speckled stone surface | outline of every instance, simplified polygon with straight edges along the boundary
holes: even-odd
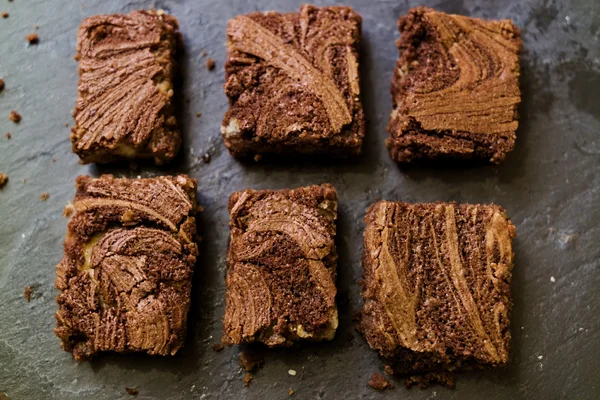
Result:
[[[228,156],[218,130],[228,102],[222,90],[226,21],[237,14],[260,10],[297,11],[302,1],[210,2],[206,1],[30,0],[0,1],[0,11],[9,11],[9,18],[0,20],[0,75],[7,85],[0,95],[0,171],[9,175],[9,182],[0,192],[0,390],[11,399],[128,399],[125,387],[137,388],[139,399],[287,398],[289,388],[297,399],[377,398],[594,399],[600,391],[600,245],[600,3],[592,0],[520,1],[345,1],[364,16],[361,79],[367,127],[364,155],[355,162],[319,164],[241,164]],[[367,385],[372,373],[383,369],[383,364],[352,327],[351,315],[362,306],[357,283],[362,274],[360,259],[365,207],[380,198],[405,201],[494,202],[504,206],[516,227],[511,362],[506,369],[460,373],[455,391],[435,386],[425,390],[397,388],[379,394]],[[80,174],[98,175],[107,171],[120,176],[153,176],[159,173],[187,173],[199,180],[199,200],[207,210],[200,216],[201,254],[195,273],[188,337],[184,348],[174,358],[109,354],[80,365],[61,349],[52,329],[55,325],[55,265],[60,261],[67,219],[60,215],[65,204],[73,198],[75,177]],[[523,45],[521,86],[523,95],[515,150],[499,165],[401,168],[393,164],[384,146],[385,128],[391,108],[389,85],[396,58],[397,18],[416,4],[472,16],[488,18],[511,18],[522,29]],[[266,351],[266,365],[255,373],[249,388],[245,388],[235,346],[218,353],[211,350],[222,334],[221,319],[224,309],[224,272],[228,233],[227,197],[231,192],[248,187],[260,189],[303,186],[330,181],[339,193],[338,251],[338,301],[341,322],[335,339],[330,345],[310,344],[284,350]],[[68,139],[77,89],[76,34],[79,22],[88,15],[161,7],[179,18],[187,50],[182,62],[185,88],[179,110],[185,147],[175,163],[166,169],[144,166],[133,172],[125,166],[80,166]],[[38,45],[28,45],[24,37],[38,25]],[[208,72],[202,50],[217,62],[215,70]],[[19,125],[7,120],[12,109],[23,115]],[[28,284],[33,288],[31,303],[24,300],[23,291]],[[201,158],[206,152],[213,158],[207,165]],[[45,202],[38,197],[45,191],[51,195]]]

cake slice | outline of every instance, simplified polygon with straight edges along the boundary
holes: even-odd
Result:
[[[78,360],[85,360],[102,351],[127,352],[139,351],[154,355],[173,355],[179,350],[185,338],[187,315],[190,303],[192,273],[198,252],[196,242],[196,181],[185,175],[140,179],[115,178],[111,175],[104,175],[97,179],[79,175],[76,181],[77,190],[73,203],[67,210],[72,213],[64,245],[64,257],[57,267],[56,286],[59,290],[56,335],[60,338],[62,347]]]
[[[182,139],[174,115],[173,96],[174,59],[179,32],[177,19],[160,11],[135,11],[129,14],[99,15],[86,18],[79,27],[77,53],[76,58],[79,62],[78,98],[73,114],[75,122],[70,135],[73,150],[80,158],[82,163],[104,163],[125,159],[152,159],[157,164],[164,164],[176,156]]]
[[[478,159],[498,163],[513,149],[518,125],[517,107],[521,100],[518,80],[519,76],[519,54],[521,46],[520,30],[509,20],[486,21],[479,19],[447,14],[423,7],[418,7],[411,10],[397,22],[402,37],[396,42],[401,54],[393,74],[391,89],[393,108],[388,127],[390,136],[386,143],[394,160],[398,162],[409,162],[420,159]]]
[[[469,366],[499,366],[507,364],[510,344],[509,317],[511,306],[510,284],[513,265],[512,240],[515,236],[515,229],[502,208],[495,205],[476,205],[448,203],[414,204],[380,201],[370,207],[365,218],[366,223],[363,254],[364,284],[363,292],[364,304],[361,314],[360,328],[371,348],[377,351],[396,374],[415,374],[436,371],[452,370]]]
[[[229,99],[230,107],[224,117],[221,129],[226,147],[233,156],[258,160],[264,156],[304,157],[309,155],[354,156],[360,153],[365,132],[365,123],[360,97],[359,72],[358,66],[362,17],[349,7],[318,7],[303,4],[299,12],[281,14],[276,12],[256,13],[238,16],[228,22],[228,33],[225,92]]]
[[[227,260],[226,295],[226,309],[223,321],[223,343],[229,345],[256,342],[261,342],[271,347],[290,345],[301,339],[316,341],[333,339],[338,323],[338,316],[335,302],[336,290],[335,281],[337,257],[335,242],[337,211],[337,193],[331,185],[321,185],[289,190],[246,190],[233,193],[229,200],[230,224],[230,241]]]

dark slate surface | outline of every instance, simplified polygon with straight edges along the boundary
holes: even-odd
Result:
[[[287,398],[290,387],[299,399],[374,398],[597,399],[600,392],[600,161],[600,2],[594,0],[520,1],[422,1],[444,11],[486,18],[512,18],[523,30],[521,124],[515,149],[501,166],[397,168],[384,149],[385,127],[390,110],[389,83],[395,60],[396,19],[419,2],[348,0],[363,16],[362,90],[368,126],[364,156],[354,163],[314,165],[242,165],[226,154],[218,130],[228,102],[222,91],[226,20],[237,14],[258,10],[297,10],[302,1],[257,1],[252,4],[230,0],[215,1],[28,0],[0,1],[0,11],[9,11],[9,19],[0,19],[0,75],[7,83],[0,97],[0,168],[11,180],[0,193],[0,390],[11,399],[126,399],[125,387],[139,388],[139,399]],[[503,370],[462,373],[454,391],[435,386],[426,390],[398,388],[379,394],[366,385],[372,372],[381,371],[384,365],[352,328],[351,315],[361,304],[357,282],[361,277],[360,254],[365,207],[379,198],[413,201],[495,202],[505,207],[516,226],[512,363]],[[54,266],[60,259],[67,220],[60,213],[74,193],[74,178],[80,174],[98,175],[105,172],[126,176],[186,172],[199,180],[199,197],[206,210],[201,217],[202,255],[195,276],[188,340],[180,354],[171,358],[109,354],[80,365],[61,349],[53,334],[55,305]],[[230,192],[247,187],[260,188],[294,187],[330,181],[338,189],[340,200],[338,285],[341,325],[333,343],[268,352],[266,366],[256,373],[250,388],[244,388],[235,346],[216,354],[212,349],[222,333],[220,322],[224,307],[224,259],[228,236],[226,200]],[[187,52],[183,59],[185,87],[180,113],[186,144],[177,162],[167,170],[145,167],[134,173],[122,167],[79,166],[67,139],[76,93],[77,65],[73,58],[79,20],[92,14],[121,12],[148,7],[164,8],[180,20]],[[24,37],[39,24],[40,45],[28,46]],[[6,119],[10,110],[17,109],[24,118],[18,126]],[[203,50],[218,63],[215,72],[206,71]],[[22,296],[26,285],[35,286],[30,304]],[[213,161],[204,165],[200,156],[211,152]],[[42,203],[40,193],[50,192],[50,198]],[[3,138],[6,131],[12,132],[12,141]]]

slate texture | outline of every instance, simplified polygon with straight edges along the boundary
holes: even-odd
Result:
[[[222,90],[226,21],[235,15],[260,10],[297,11],[302,1],[223,1],[1,0],[0,11],[9,11],[10,17],[0,20],[0,75],[7,85],[0,95],[0,168],[11,180],[0,192],[0,390],[11,399],[129,399],[124,387],[137,388],[139,399],[263,399],[286,398],[291,388],[295,398],[460,399],[595,399],[600,390],[600,169],[600,3],[593,0],[459,1],[347,0],[363,17],[362,89],[367,125],[364,156],[352,163],[241,164],[230,157],[222,144],[219,127],[228,102]],[[517,229],[513,283],[512,351],[508,368],[459,374],[455,391],[437,387],[407,390],[401,387],[379,394],[367,385],[372,373],[383,369],[383,364],[352,327],[351,315],[362,305],[357,284],[362,274],[360,259],[365,207],[379,199],[410,201],[494,202],[505,207]],[[61,349],[52,329],[55,325],[55,265],[60,260],[67,219],[60,215],[64,206],[74,195],[74,178],[80,174],[110,173],[122,176],[154,176],[160,173],[187,173],[199,180],[199,200],[206,210],[200,217],[201,255],[195,274],[188,338],[182,351],[175,358],[109,354],[80,365]],[[523,45],[521,86],[523,98],[516,148],[501,165],[397,168],[384,146],[385,128],[391,108],[389,85],[396,58],[397,18],[418,4],[476,17],[511,18],[522,29]],[[247,187],[259,189],[303,186],[330,181],[339,193],[338,276],[340,327],[331,345],[304,344],[294,349],[267,351],[265,366],[256,372],[250,387],[245,389],[235,347],[216,353],[211,348],[221,337],[224,306],[224,273],[228,231],[227,195]],[[179,110],[184,138],[183,152],[169,168],[142,166],[135,172],[124,166],[79,166],[68,137],[77,89],[76,32],[81,19],[92,14],[121,12],[150,7],[162,8],[179,18],[187,50],[181,61],[185,80]],[[38,24],[39,45],[28,45],[25,38]],[[7,119],[13,108],[24,117],[18,125]],[[215,71],[206,70],[206,57],[216,60]],[[33,289],[30,303],[22,293],[29,284]],[[39,201],[42,192],[51,194],[47,201]],[[202,161],[209,152],[211,163]]]

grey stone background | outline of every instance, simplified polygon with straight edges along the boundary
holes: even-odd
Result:
[[[0,390],[11,399],[126,399],[125,386],[139,389],[138,399],[215,399],[219,398],[286,399],[291,387],[297,399],[388,398],[417,399],[596,399],[600,397],[600,57],[600,2],[595,0],[459,1],[421,1],[440,10],[485,18],[511,18],[521,27],[524,44],[521,81],[523,100],[516,148],[501,165],[397,168],[384,149],[385,127],[391,106],[388,86],[397,53],[394,44],[397,18],[419,2],[402,0],[386,1],[346,0],[364,17],[361,68],[363,100],[368,123],[364,155],[354,162],[309,164],[241,164],[229,157],[220,139],[219,125],[228,103],[222,91],[226,20],[238,14],[259,10],[296,11],[302,0],[241,2],[231,0],[211,1],[28,0],[0,1],[0,11],[9,11],[9,19],[0,19],[0,75],[7,83],[0,97],[0,170],[11,178],[0,194]],[[371,374],[384,365],[352,328],[351,316],[361,305],[357,282],[361,277],[360,255],[365,207],[380,198],[419,202],[425,201],[494,202],[506,208],[519,233],[514,245],[516,260],[513,279],[512,360],[507,369],[460,373],[455,391],[437,387],[377,393],[366,384]],[[170,358],[107,354],[80,365],[61,349],[52,332],[55,311],[54,266],[60,259],[67,220],[60,213],[74,193],[74,179],[78,174],[132,176],[185,172],[199,180],[199,199],[206,209],[200,219],[202,255],[196,269],[188,338],[180,354]],[[229,193],[246,187],[261,188],[293,187],[330,181],[338,190],[340,200],[338,301],[342,320],[334,342],[266,352],[267,361],[249,388],[244,388],[235,346],[215,354],[211,346],[219,340],[224,302],[224,259],[228,236],[226,202]],[[84,17],[100,13],[116,13],[151,7],[162,8],[179,18],[187,49],[182,61],[184,84],[180,114],[185,143],[179,159],[167,169],[144,167],[136,173],[122,166],[102,167],[78,165],[68,138],[77,85],[77,64],[74,59],[77,26]],[[40,45],[28,46],[24,37],[39,24]],[[217,61],[216,71],[206,71],[202,50]],[[23,115],[22,123],[15,125],[6,118],[13,108]],[[35,286],[30,304],[22,298],[25,285]],[[205,165],[200,157],[209,151],[213,161]],[[50,192],[50,198],[42,203],[40,193]],[[296,376],[287,375],[290,368],[298,372]],[[3,137],[10,130],[12,140]]]

